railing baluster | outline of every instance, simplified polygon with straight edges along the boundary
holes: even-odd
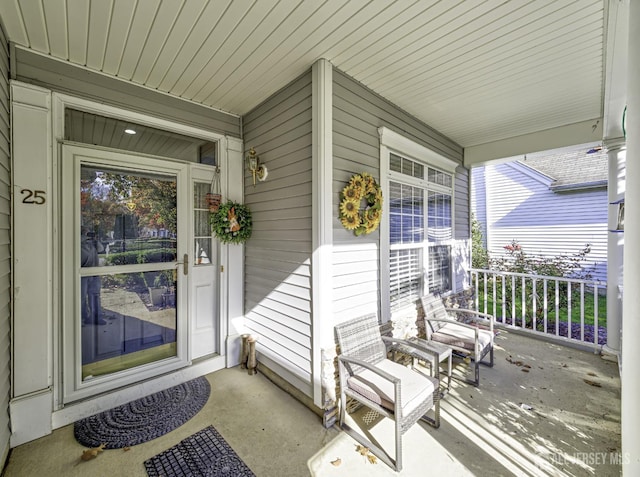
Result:
[[[567,282],[567,310],[567,338],[572,338],[572,301],[571,282]]]
[[[536,326],[537,304],[537,300],[536,279],[532,277],[532,309],[533,307],[532,314],[532,330],[537,330]]]
[[[517,315],[516,317],[515,298],[515,282],[516,276],[512,275],[512,305],[511,315],[512,325],[516,327],[516,323]]]
[[[521,303],[521,308],[522,328],[525,329],[526,327],[525,317],[526,309],[526,295],[525,291],[526,287],[526,280],[524,276],[523,275],[521,282],[522,282]]]
[[[479,311],[479,273],[480,272],[472,271],[472,281],[475,272],[475,292],[474,296],[475,304],[475,309]]]
[[[556,278],[555,283],[555,335],[559,337],[559,324],[560,320],[559,311],[559,282]]]
[[[548,299],[547,295],[548,291],[548,282],[546,278],[543,281],[544,302],[543,307],[544,307],[543,312],[544,313],[543,320],[543,331],[545,334],[547,330],[548,310]]]
[[[505,275],[502,275],[502,323],[505,323],[506,315],[506,279]]]
[[[496,287],[496,275],[494,272],[492,275],[492,285],[493,289],[492,290],[493,309],[493,313],[494,318],[496,314],[496,305],[497,297],[496,292],[497,294]]]
[[[584,341],[585,327],[585,321],[584,323],[585,318],[584,313],[585,313],[584,288],[584,283],[580,283],[580,324],[581,328],[580,331],[581,341]]]
[[[529,332],[540,334],[548,334],[564,340],[569,340],[591,346],[597,351],[599,346],[599,328],[600,314],[598,309],[599,291],[607,283],[587,280],[491,270],[471,269],[471,275],[476,291],[475,301],[477,310],[484,306],[483,312],[493,313],[496,319],[496,323],[515,326]],[[587,314],[586,304],[593,289],[593,338],[588,334],[586,320],[591,321],[591,313]],[[577,305],[574,304],[573,293],[577,286],[580,286],[579,309],[579,316],[576,308],[576,321],[574,325],[572,314]],[[560,329],[561,320],[565,320],[566,333],[561,334]],[[554,314],[555,330],[549,329],[551,317]],[[484,286],[482,297],[480,295],[481,275]],[[549,285],[555,281],[555,293]],[[576,326],[580,326],[579,333],[576,329],[575,338],[573,332]],[[517,286],[521,286],[521,293],[516,293]],[[527,289],[529,278],[531,282],[531,290]],[[493,299],[493,304],[489,308],[489,299]],[[526,322],[531,317],[530,327]],[[542,296],[538,297],[538,292],[543,292]],[[518,314],[518,306],[523,307]],[[540,322],[538,312],[542,312]],[[566,318],[560,315],[566,313]],[[542,325],[539,332],[538,325]],[[560,291],[565,286],[566,290]],[[520,304],[516,300],[516,296]]]
[[[594,287],[594,321],[594,345],[599,345],[599,314],[598,301],[599,291],[597,283]],[[597,352],[597,348],[593,351]]]
[[[487,287],[487,273],[483,273],[483,284],[484,290],[483,294],[484,302],[484,306],[483,311],[486,312],[488,308],[488,304]]]

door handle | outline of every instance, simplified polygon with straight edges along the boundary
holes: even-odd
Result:
[[[184,275],[188,275],[188,254],[185,253],[183,256],[183,261],[176,261],[176,270],[178,265],[183,265],[183,273]]]

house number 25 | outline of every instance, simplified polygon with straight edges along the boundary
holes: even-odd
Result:
[[[46,197],[45,199],[46,192],[42,190],[21,189],[20,193],[24,195],[22,203],[28,204],[43,205],[46,201]]]

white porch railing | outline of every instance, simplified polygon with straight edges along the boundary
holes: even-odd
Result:
[[[478,269],[471,269],[472,285],[475,289],[475,306],[478,311],[489,313],[495,317],[497,324],[516,328],[546,337],[551,336],[597,348],[606,343],[606,283],[597,281]]]

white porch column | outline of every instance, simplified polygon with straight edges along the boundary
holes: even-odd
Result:
[[[624,252],[624,290],[623,305],[621,422],[622,434],[623,476],[640,476],[640,380],[637,367],[640,362],[640,295],[640,203],[640,0],[631,0],[629,8],[628,67],[627,86],[627,112],[626,131],[628,155],[629,159],[626,163],[626,180],[629,185],[626,189],[625,212],[625,241],[627,245]]]
[[[624,198],[625,188],[625,163],[626,147],[623,139],[604,143],[608,156],[608,226],[607,269],[607,342],[603,349],[604,352],[616,355],[620,354],[620,335],[622,327],[622,305],[619,291],[619,287],[622,283],[624,233],[616,232],[618,217],[618,206],[617,202]]]
[[[333,88],[333,67],[327,59],[320,59],[312,65],[312,245],[312,340],[313,392],[314,405],[324,409],[327,400],[331,401],[336,396],[327,397],[322,394],[323,386],[331,395],[335,389],[333,366],[333,357],[335,353],[335,341],[333,335],[332,260],[333,230],[332,187],[333,171],[332,132]]]

